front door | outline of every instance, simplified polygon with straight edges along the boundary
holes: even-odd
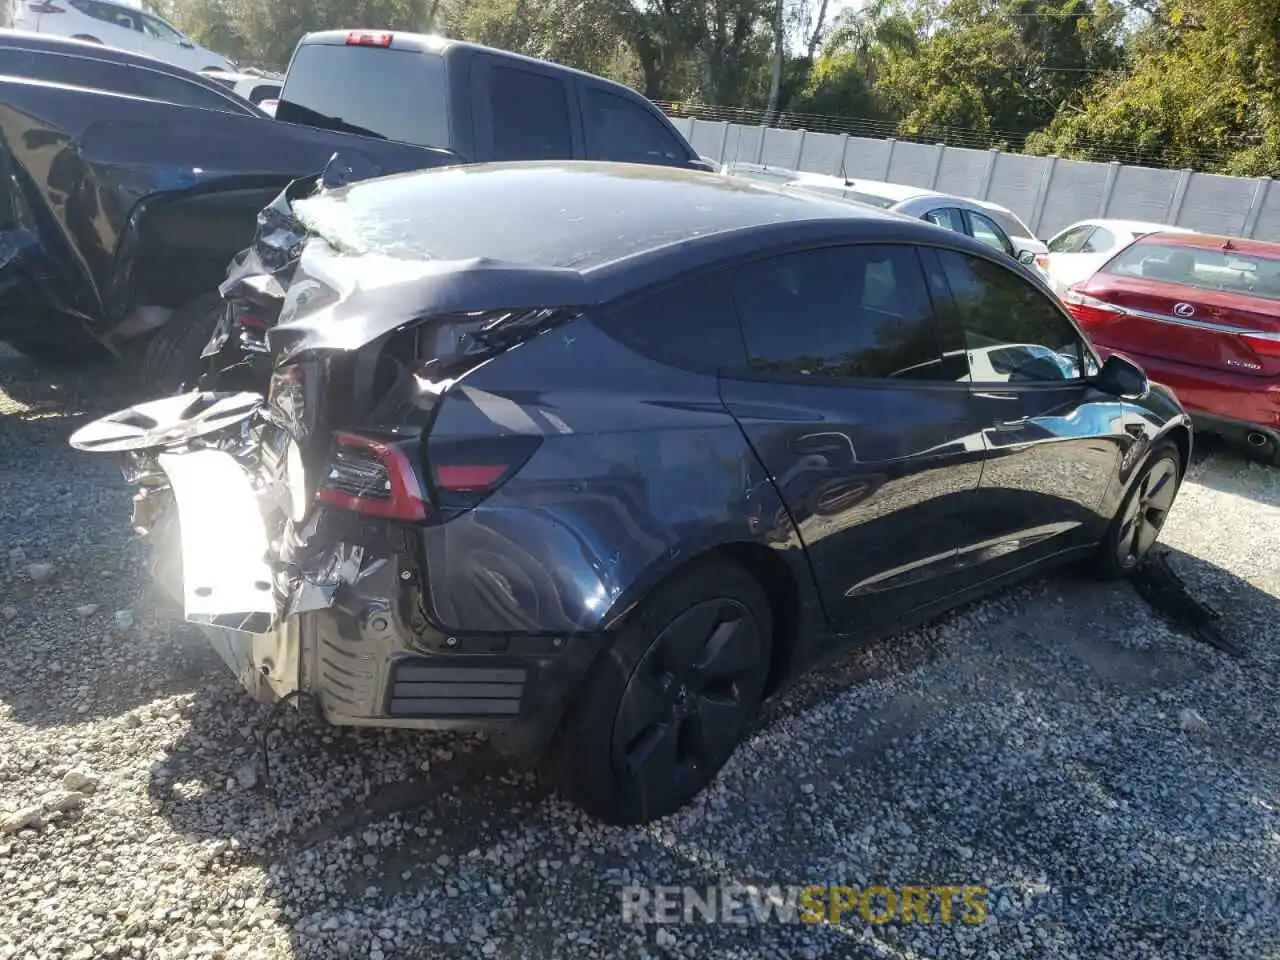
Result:
[[[941,249],[936,253],[954,301],[942,311],[943,325],[961,328],[967,350],[976,416],[984,423],[982,438],[987,451],[973,519],[979,530],[978,551],[969,559],[994,575],[1060,551],[1100,540],[1107,519],[1098,512],[1130,438],[1125,429],[1124,403],[1095,389],[1087,378],[1097,370],[1096,359],[1073,322],[1057,301],[1004,263],[967,253]]]
[[[907,245],[852,245],[807,249],[739,266],[730,280],[749,355],[748,370],[721,374],[721,394],[774,481],[806,547],[829,620],[837,632],[847,634],[890,623],[949,592],[955,557],[973,538],[967,515],[981,473],[983,450],[961,353],[945,354],[938,338],[929,284],[915,248]]]

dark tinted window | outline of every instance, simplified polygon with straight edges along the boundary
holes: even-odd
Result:
[[[69,56],[53,53],[42,53],[22,52],[13,59],[21,62],[21,75],[30,79],[128,94],[137,95],[137,85],[131,79],[131,70],[125,65],[79,56]]]
[[[93,18],[124,28],[141,32],[142,28],[141,13],[132,11],[110,4],[92,2],[88,4],[88,9],[83,11]]]
[[[1094,226],[1086,224],[1072,228],[1052,238],[1048,245],[1050,252],[1055,253],[1075,253],[1080,251],[1081,246],[1094,230]]]
[[[289,67],[276,114],[278,120],[374,136],[426,146],[449,147],[448,106],[444,59],[432,54],[379,47],[324,44],[306,44],[299,47]]]
[[[679,366],[695,368],[723,367],[741,369],[746,363],[743,341],[726,280],[722,275],[684,280],[651,293],[603,316],[598,324],[612,336],[632,346],[640,353]]]
[[[915,250],[907,246],[843,246],[796,253],[753,263],[734,272],[733,292],[753,370],[802,375],[875,378],[902,377],[925,379],[937,377],[939,362],[932,313],[924,276]]]
[[[642,163],[683,162],[689,158],[685,148],[657,118],[641,106],[616,95],[597,89],[588,89],[586,95],[586,108],[594,159]]]
[[[150,98],[170,103],[225,111],[246,113],[230,98],[195,83],[153,70],[81,56],[39,52],[4,51],[0,56],[0,69],[10,70],[12,66],[20,70],[20,75],[33,79]]]
[[[921,218],[926,221],[958,233],[965,233],[962,215],[958,209],[952,208],[943,208],[930,211]]]
[[[965,333],[972,378],[975,382],[1025,382],[1065,380],[1080,377],[1081,343],[1074,327],[1048,297],[1029,282],[1004,267],[981,258],[949,251],[938,251]]]
[[[227,112],[248,113],[240,108],[233,100],[214,91],[173,76],[135,67],[131,71],[135,95],[177,104]]]
[[[494,66],[489,71],[489,90],[494,142],[494,160],[541,159],[572,159],[572,140],[565,83],[558,79],[524,70]]]
[[[1012,243],[1001,228],[988,217],[973,211],[967,211],[974,238],[1005,254],[1012,256],[1013,252]]]
[[[1116,241],[1114,234],[1102,227],[1097,227],[1080,248],[1081,252],[1090,253],[1099,253],[1108,251],[1115,245]]]

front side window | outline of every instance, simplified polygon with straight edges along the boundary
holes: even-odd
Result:
[[[493,66],[489,71],[489,93],[493,130],[495,160],[539,160],[572,158],[572,139],[565,83],[559,79],[515,68]]]
[[[1082,343],[1073,325],[1045,294],[1011,270],[983,258],[941,249],[938,254],[964,329],[972,380],[977,383],[1053,382],[1081,378]]]
[[[152,38],[175,44],[181,43],[185,38],[169,25],[152,16],[141,14],[142,25],[145,33]]]
[[[623,162],[652,163],[682,163],[688,159],[687,152],[681,144],[659,120],[641,106],[623,98],[599,89],[589,88],[586,93],[586,109],[595,159]]]
[[[1017,237],[1030,238],[1034,236],[1033,232],[1010,211],[998,210],[987,208],[986,213],[1000,228],[1009,237]]]
[[[754,262],[737,269],[732,276],[732,289],[752,369],[758,372],[818,377],[940,379],[941,359],[938,352],[932,309],[917,251],[907,246],[852,245],[803,251]]]
[[[1080,252],[1082,246],[1091,233],[1096,229],[1093,225],[1083,224],[1069,229],[1051,239],[1048,245],[1050,253],[1075,253]]]
[[[127,30],[142,32],[141,12],[136,12],[106,3],[92,3],[89,12],[91,17]]]
[[[988,217],[973,211],[968,211],[968,217],[974,238],[987,245],[1009,256],[1013,256],[1013,245],[1003,230]]]

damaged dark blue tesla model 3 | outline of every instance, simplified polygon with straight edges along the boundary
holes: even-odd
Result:
[[[272,700],[307,692],[332,724],[489,730],[521,757],[543,760],[563,793],[609,822],[640,822],[674,811],[699,794],[729,757],[763,702],[796,676],[844,651],[1053,563],[1083,558],[1102,576],[1123,576],[1151,547],[1174,499],[1190,453],[1190,424],[1176,400],[1120,355],[1102,365],[1066,312],[1029,271],[972,239],[896,215],[711,174],[643,166],[548,162],[446,168],[354,183],[295,204],[308,235],[268,342],[272,369],[269,395],[197,392],[144,403],[87,426],[72,439],[77,448],[119,453],[137,492],[133,524],[156,540],[156,566],[248,690]]]

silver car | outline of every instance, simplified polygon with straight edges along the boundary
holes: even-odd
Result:
[[[857,180],[748,163],[733,162],[722,165],[721,172],[726,175],[744,177],[787,189],[797,189],[894,211],[970,236],[997,249],[1027,265],[1040,269],[1038,260],[1048,249],[1012,212],[996,204],[966,198],[908,185],[869,180]],[[1018,236],[1009,232],[1015,223],[1019,225]]]

